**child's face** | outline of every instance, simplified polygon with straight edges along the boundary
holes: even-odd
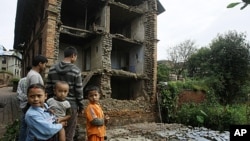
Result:
[[[90,102],[98,102],[100,98],[100,96],[98,92],[99,91],[94,90],[93,91],[89,91],[88,94],[88,98]]]
[[[44,103],[47,98],[47,95],[43,89],[39,88],[31,88],[28,92],[28,102],[31,106],[38,107],[44,107]]]
[[[58,100],[62,101],[65,100],[68,94],[69,90],[69,85],[67,84],[63,84],[59,83],[61,84],[57,84],[54,91],[55,95],[57,99]]]

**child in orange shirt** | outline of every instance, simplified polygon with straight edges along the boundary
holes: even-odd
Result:
[[[98,102],[99,102],[100,96],[99,92],[99,88],[95,86],[88,86],[85,90],[85,94],[87,94],[89,102],[89,103],[85,109],[84,113],[86,118],[86,123],[87,135],[88,141],[104,141],[104,138],[106,134],[106,128],[105,126],[108,120],[109,120],[109,116],[104,116],[103,110],[102,109]]]

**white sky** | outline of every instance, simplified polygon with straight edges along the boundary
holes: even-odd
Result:
[[[243,32],[247,34],[247,39],[250,40],[249,36],[250,32],[250,5],[243,10],[239,10],[242,4],[230,9],[225,8],[230,2],[238,2],[242,0],[160,0],[166,11],[158,16],[158,39],[160,40],[158,43],[158,60],[167,59],[167,48],[179,44],[179,43],[189,39],[195,41],[196,45],[200,47],[208,45],[217,35],[218,33],[223,34],[231,30],[235,30],[238,32]],[[17,0],[1,0],[0,3],[1,6],[0,11],[0,44],[9,49],[13,48],[14,35],[14,31],[16,8]]]
[[[5,48],[9,50],[9,49],[13,49],[14,36],[14,32],[15,20],[16,10],[17,0],[0,0],[0,35],[0,44],[4,46]]]
[[[167,51],[168,47],[174,46],[184,41],[189,39],[195,41],[197,47],[206,46],[216,37],[218,33],[223,34],[230,30],[234,30],[240,33],[246,33],[248,42],[250,40],[249,36],[250,32],[250,5],[242,10],[239,9],[244,5],[242,4],[238,5],[233,8],[226,8],[229,3],[236,2],[241,2],[241,0],[160,0],[166,11],[158,16],[158,39],[160,40],[158,43],[158,60],[167,59]]]

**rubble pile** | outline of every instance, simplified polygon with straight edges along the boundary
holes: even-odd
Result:
[[[139,123],[137,124],[132,124],[119,127],[111,127],[107,129],[107,135],[108,141],[167,141],[212,141],[210,140],[217,141],[229,141],[229,132],[227,131],[222,132],[216,131],[211,130],[203,127],[196,127],[186,126],[179,124],[172,124],[150,123]]]

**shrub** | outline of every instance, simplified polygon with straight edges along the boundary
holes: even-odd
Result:
[[[18,83],[20,79],[21,78],[12,78],[11,81],[13,83]]]
[[[229,126],[233,124],[247,124],[247,114],[248,106],[243,104],[226,105],[228,106],[219,104],[218,97],[214,94],[214,90],[209,88],[206,84],[210,85],[208,80],[204,80],[198,81],[189,80],[185,82],[178,81],[176,82],[168,82],[167,87],[161,87],[159,90],[162,98],[161,103],[163,122],[168,123],[179,123],[187,125],[196,126],[203,126],[215,130],[229,130]],[[206,94],[206,102],[198,105],[198,104],[191,103],[187,104],[183,104],[182,106],[177,109],[177,98],[179,93],[184,89],[204,91]],[[244,91],[248,91],[249,88],[245,87]]]
[[[176,118],[177,102],[178,94],[179,96],[180,92],[187,89],[197,91],[205,91],[205,93],[209,93],[208,96],[209,96],[213,94],[212,92],[214,91],[208,91],[208,88],[203,81],[200,81],[188,80],[184,82],[180,81],[168,82],[168,83],[167,87],[159,86],[159,92],[161,95],[161,105],[163,121],[167,123],[174,122],[175,122]],[[210,102],[212,101],[210,100],[209,100]]]
[[[230,125],[235,124],[247,124],[246,107],[247,109],[246,105],[238,105],[224,106],[217,104],[212,106],[205,103],[201,105],[189,104],[184,104],[177,113],[176,120],[179,123],[186,124],[184,125],[199,126],[203,126],[214,130],[218,130],[222,131],[229,130]],[[202,120],[204,121],[199,121]]]
[[[3,136],[4,137],[0,138],[0,141],[16,141],[17,137],[18,138],[20,126],[20,121],[17,119],[13,121],[14,122],[6,126],[6,131]]]

